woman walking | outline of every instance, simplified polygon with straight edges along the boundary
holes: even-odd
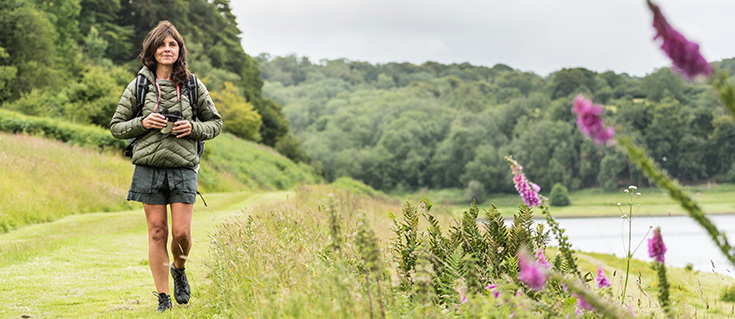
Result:
[[[136,165],[127,199],[143,203],[148,228],[148,257],[159,303],[158,311],[162,312],[171,308],[168,274],[173,276],[175,301],[180,304],[189,303],[190,289],[186,275],[185,266],[192,244],[191,223],[197,188],[197,176],[199,165],[199,141],[215,138],[221,131],[222,121],[204,85],[191,76],[187,68],[187,54],[183,39],[175,27],[169,21],[161,21],[145,38],[140,58],[143,66],[137,74],[143,78],[131,82],[125,90],[110,124],[112,136],[122,139],[135,138],[131,162]],[[168,238],[169,234],[168,207],[171,213],[171,249],[173,260],[171,264],[168,253]],[[187,90],[187,82],[191,79],[196,80],[195,90]],[[140,104],[136,96],[140,88],[146,92]],[[197,105],[193,105],[187,91],[198,92],[193,98]]]

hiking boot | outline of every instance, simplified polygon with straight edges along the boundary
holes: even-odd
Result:
[[[180,304],[185,304],[189,302],[190,296],[190,288],[185,271],[185,268],[177,269],[172,262],[170,270],[174,283],[174,295],[176,302]]]
[[[158,298],[158,302],[159,302],[157,310],[162,313],[172,308],[172,305],[171,300],[168,294],[164,293],[159,293],[153,292]]]

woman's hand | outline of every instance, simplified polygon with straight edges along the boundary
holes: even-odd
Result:
[[[192,130],[192,125],[190,121],[186,120],[179,120],[174,123],[174,126],[172,132],[177,135],[176,136],[177,138],[181,138],[191,134]]]
[[[166,127],[166,119],[162,114],[153,112],[155,113],[150,114],[142,120],[142,124],[144,128],[149,129],[161,129],[165,127]]]

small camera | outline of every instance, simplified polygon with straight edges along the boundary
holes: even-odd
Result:
[[[167,119],[167,123],[166,127],[161,129],[161,133],[164,134],[170,134],[171,132],[175,122],[181,119],[182,119],[182,115],[180,111],[176,110],[171,112],[167,109],[162,109],[160,113],[161,114]]]

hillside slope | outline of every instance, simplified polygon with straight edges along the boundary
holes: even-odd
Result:
[[[125,200],[132,176],[133,168],[128,159],[119,154],[118,150],[101,151],[34,136],[0,133],[0,232],[6,232],[23,225],[51,221],[69,215],[93,212],[119,211],[139,206]],[[206,143],[204,158],[199,178],[201,192],[211,192],[286,189],[305,183],[315,183],[321,180],[308,165],[294,163],[267,147],[238,139],[229,135],[224,135]]]

